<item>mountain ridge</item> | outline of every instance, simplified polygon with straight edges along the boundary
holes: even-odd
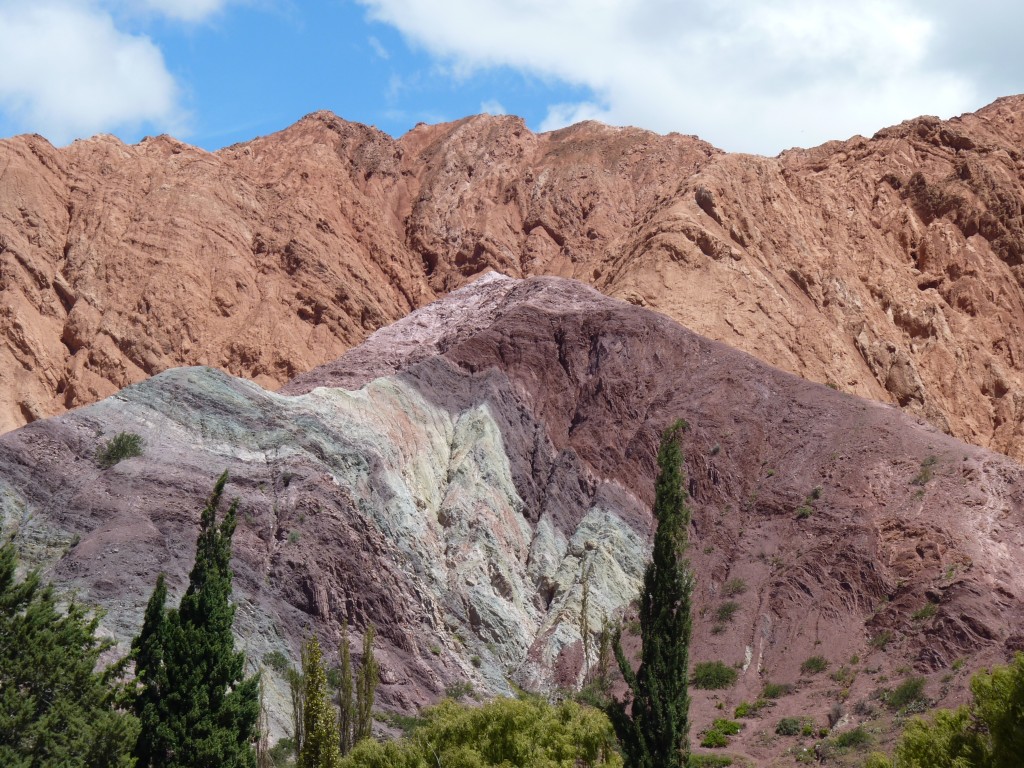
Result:
[[[131,147],[105,136],[57,150],[33,136],[0,141],[0,428],[9,428],[101,398],[176,364],[210,364],[272,388],[341,354],[375,331],[491,269],[515,276],[550,274],[581,278],[606,293],[653,309],[798,375],[901,407],[964,439],[1022,458],[1024,452],[1022,234],[1022,97],[1013,96],[949,121],[917,117],[873,136],[782,152],[777,158],[726,154],[693,137],[583,124],[547,134],[531,134],[519,118],[479,116],[437,126],[418,126],[397,140],[326,113],[313,113],[281,132],[208,154],[163,135]]]

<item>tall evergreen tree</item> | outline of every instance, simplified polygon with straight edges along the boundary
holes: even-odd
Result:
[[[137,691],[134,702],[134,709],[141,722],[145,724],[138,736],[134,752],[139,766],[160,765],[154,762],[154,755],[169,753],[172,749],[171,734],[166,726],[169,720],[165,695],[168,689],[167,669],[164,663],[164,645],[166,641],[167,625],[166,599],[167,593],[164,575],[160,573],[145,612],[142,630],[132,643],[132,656],[135,662]]]
[[[307,643],[303,658],[304,700],[304,736],[302,748],[299,754],[298,768],[339,768],[341,761],[336,715],[330,701],[326,673],[323,665],[321,649],[317,637],[313,636]]]
[[[339,646],[340,680],[337,697],[339,716],[339,743],[340,751],[343,756],[348,754],[354,745],[354,734],[356,719],[356,704],[354,696],[354,691],[350,644],[350,638],[347,623],[343,628]]]
[[[256,762],[252,744],[259,712],[259,677],[244,678],[244,654],[235,651],[232,630],[234,607],[230,602],[232,576],[230,566],[232,536],[235,530],[237,502],[233,503],[219,524],[215,520],[228,473],[221,475],[201,516],[196,556],[188,588],[177,610],[164,611],[166,589],[160,578],[148,607],[142,631],[133,644],[139,688],[135,706],[144,730],[135,747],[139,768],[188,768],[207,765],[222,768],[252,768]]]
[[[362,659],[356,682],[356,719],[353,740],[353,744],[372,736],[373,708],[375,700],[375,694],[379,681],[379,668],[373,652],[373,647],[375,636],[375,629],[372,624],[367,626],[363,640]]]
[[[100,656],[114,645],[111,641],[98,639],[95,633],[100,619],[73,602],[64,613],[58,609],[56,595],[51,585],[44,585],[37,571],[22,579],[17,579],[17,552],[10,542],[0,549],[0,764],[8,768],[42,768],[47,765],[74,768],[127,768],[131,765],[130,752],[140,727],[135,717],[117,708],[117,700],[121,687],[117,682],[124,667],[123,663],[97,671]]]
[[[614,649],[619,666],[632,694],[632,701],[628,715],[625,702],[616,702],[608,709],[630,768],[684,768],[688,759],[688,653],[691,631],[691,601],[693,578],[685,557],[690,516],[682,468],[681,435],[688,425],[681,420],[663,433],[658,455],[659,470],[653,513],[658,523],[652,558],[645,571],[639,618],[642,642],[640,667],[633,671],[622,649],[619,632],[614,639]]]

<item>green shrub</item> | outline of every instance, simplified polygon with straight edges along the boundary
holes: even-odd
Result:
[[[726,597],[734,597],[745,593],[747,589],[747,583],[741,578],[732,578],[723,585],[723,595]]]
[[[139,434],[122,432],[118,434],[104,445],[97,455],[97,464],[104,469],[110,468],[125,459],[142,455],[142,438]]]
[[[912,614],[912,619],[915,621],[923,621],[934,616],[937,612],[937,607],[934,603],[928,602],[920,609]]]
[[[868,757],[864,764],[864,768],[892,768],[892,762],[884,753],[878,752],[873,752]]]
[[[923,486],[932,479],[934,467],[938,459],[934,456],[929,456],[922,461],[919,474],[911,481],[911,485]]]
[[[726,768],[734,763],[731,757],[715,755],[697,755],[691,754],[688,763],[688,768]]]
[[[753,702],[741,701],[736,707],[734,711],[734,717],[739,718],[753,717],[762,709],[767,706],[767,701],[760,698]]]
[[[620,768],[622,764],[610,721],[601,711],[569,701],[553,706],[535,696],[519,699],[500,698],[481,706],[466,706],[447,700],[422,711],[424,722],[415,729],[410,738],[383,743],[371,738],[362,740],[340,763],[345,768],[380,768],[384,766],[474,766],[585,765],[594,768]]]
[[[869,734],[862,725],[837,735],[830,741],[837,749],[844,750],[863,747],[871,743],[871,738]]]
[[[856,673],[848,667],[844,665],[832,673],[829,677],[834,681],[842,684],[849,685],[853,680]]]
[[[275,768],[282,768],[293,765],[293,757],[295,753],[295,743],[293,739],[289,737],[282,737],[269,751],[269,757],[271,765]]]
[[[735,721],[722,718],[714,720],[712,728],[721,732],[727,735],[734,735],[740,732],[743,728],[742,724]]]
[[[263,662],[266,666],[280,674],[285,674],[290,666],[287,657],[280,651],[275,650],[267,653],[263,657]]]
[[[782,683],[772,683],[770,682],[765,684],[761,694],[762,699],[777,699],[785,695],[792,693],[794,687],[790,684]]]
[[[785,717],[780,719],[775,729],[775,734],[786,736],[794,736],[800,734],[802,727],[802,722],[800,718],[794,717]]]
[[[723,748],[729,745],[729,741],[728,736],[718,730],[712,729],[704,734],[701,742],[701,746],[707,748]]]
[[[817,655],[807,658],[801,665],[801,673],[806,674],[816,674],[824,671],[829,667],[829,662],[823,656]]]
[[[1017,653],[1012,664],[976,674],[971,681],[972,701],[956,710],[939,710],[929,719],[913,718],[908,724],[896,751],[896,764],[904,768],[932,768],[936,766],[990,766],[1001,768],[1020,765],[1024,747],[1024,654]]]
[[[741,605],[734,601],[727,601],[719,606],[716,612],[716,620],[721,623],[726,623],[731,621],[739,610]]]
[[[798,520],[803,520],[807,519],[813,515],[813,508],[808,505],[804,504],[799,507],[796,515]]]
[[[895,689],[889,692],[883,697],[887,706],[894,711],[904,711],[910,709],[915,709],[925,704],[924,692],[925,679],[921,677],[910,677],[905,680]]]
[[[739,673],[733,668],[721,661],[700,662],[695,667],[691,681],[694,688],[713,690],[728,688],[735,684]]]
[[[892,633],[888,630],[883,630],[876,635],[870,640],[869,645],[873,648],[879,650],[885,650],[888,644],[892,639]]]

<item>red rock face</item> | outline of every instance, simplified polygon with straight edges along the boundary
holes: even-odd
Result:
[[[695,138],[586,124],[535,136],[515,117],[477,117],[439,126],[420,126],[398,140],[323,112],[311,115],[285,131],[210,154],[162,136],[130,147],[103,136],[58,151],[36,136],[0,142],[0,429],[89,402],[175,364],[209,364],[272,387],[335,357],[378,329],[491,268],[513,276],[565,275],[589,282],[604,293],[658,310],[692,328],[800,376],[904,408],[960,438],[1022,458],[1024,326],[1024,186],[1024,97],[1011,97],[951,122],[922,117],[876,134],[766,158],[722,153]]]

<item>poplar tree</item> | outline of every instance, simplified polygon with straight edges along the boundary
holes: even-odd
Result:
[[[375,629],[372,624],[367,626],[363,639],[362,660],[356,682],[356,719],[353,740],[353,744],[372,736],[373,708],[375,700],[375,694],[379,681],[379,668],[373,653],[373,647],[375,636]]]
[[[341,761],[337,721],[329,696],[327,679],[322,659],[322,654],[318,640],[315,635],[307,642],[303,657],[304,703],[304,737],[297,768],[339,768]]]
[[[254,768],[253,742],[259,711],[259,677],[244,678],[244,654],[235,651],[232,627],[235,609],[229,600],[232,588],[231,543],[236,524],[237,501],[232,504],[218,525],[216,517],[228,473],[222,473],[201,516],[196,556],[186,592],[177,610],[165,610],[166,588],[160,578],[149,603],[141,633],[132,644],[139,688],[135,705],[143,728],[135,750],[138,768],[188,768],[205,765],[221,768]]]
[[[681,419],[663,433],[658,454],[658,473],[653,513],[657,523],[652,559],[645,571],[639,618],[642,646],[640,667],[634,672],[622,649],[620,631],[614,637],[614,650],[619,667],[632,695],[628,714],[626,702],[614,702],[608,710],[630,768],[684,768],[688,759],[688,653],[691,631],[691,602],[693,576],[684,557],[691,514],[686,502],[680,440],[687,426]]]
[[[340,682],[337,694],[339,735],[339,745],[340,751],[343,756],[348,754],[354,745],[354,734],[356,719],[356,706],[354,696],[354,691],[350,644],[350,638],[347,623],[343,627],[339,650],[340,672]]]

